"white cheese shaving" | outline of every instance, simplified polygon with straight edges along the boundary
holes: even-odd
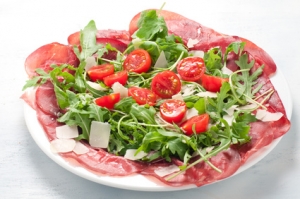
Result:
[[[74,138],[78,137],[79,134],[77,126],[72,126],[65,125],[57,127],[56,128],[56,137],[59,138],[63,138],[65,139],[70,138]]]
[[[239,105],[234,105],[232,106],[226,110],[224,108],[224,110],[228,115],[232,116],[234,113],[234,112],[238,106]]]
[[[223,74],[224,74],[230,75],[234,72],[232,71],[228,68],[225,66],[221,69]]]
[[[184,120],[187,120],[195,116],[199,115],[198,110],[194,108],[190,108],[192,109],[188,109],[186,112]]]
[[[216,98],[217,97],[217,93],[212,92],[208,91],[204,91],[206,92],[200,92],[195,95],[202,97],[207,97]]]
[[[234,116],[232,115],[224,115],[223,118],[228,124],[230,126],[231,126],[234,119]]]
[[[266,110],[259,109],[258,111],[257,109],[256,118],[264,122],[275,121],[279,120],[283,115],[281,112],[272,113]]]
[[[162,167],[155,170],[154,171],[158,176],[163,177],[167,175],[172,174],[172,173],[180,171],[179,167],[173,164],[174,165],[171,165],[167,167]]]
[[[88,85],[96,90],[105,91],[109,89],[103,87],[98,83],[93,82],[89,81],[86,81],[86,82]]]
[[[118,82],[117,82],[112,85],[113,93],[120,93],[120,98],[122,99],[126,97],[128,97],[128,89]]]
[[[134,47],[134,49],[138,49],[141,44],[142,44],[142,40],[139,38],[136,38],[132,39],[132,44]]]
[[[166,59],[164,51],[161,51],[161,52],[154,66],[154,68],[166,68],[168,65],[167,59]]]
[[[87,71],[93,66],[97,65],[97,62],[95,61],[95,57],[91,56],[92,57],[87,57],[85,61],[86,61],[85,70]]]
[[[88,152],[89,152],[89,148],[85,146],[85,145],[78,141],[77,141],[75,146],[73,150],[75,153],[79,155],[84,154]]]
[[[199,57],[203,58],[204,56],[204,51],[198,50],[191,50],[193,51],[189,51],[189,54],[193,57]]]
[[[172,99],[180,100],[183,101],[183,97],[180,92],[172,96]]]
[[[199,40],[197,39],[193,39],[189,38],[187,43],[187,47],[189,48],[193,48],[195,44],[199,43]]]
[[[183,96],[187,96],[192,95],[195,91],[195,85],[191,84],[185,84],[187,85],[183,85],[181,89],[182,95]]]
[[[92,121],[91,126],[89,140],[89,142],[92,147],[103,148],[107,148],[109,141],[111,127],[109,123],[105,123],[97,121]]]
[[[142,158],[146,156],[148,154],[143,151],[140,151],[139,153],[135,155],[135,154],[137,150],[135,149],[127,149],[125,153],[124,158],[131,160],[137,160]]]
[[[50,142],[50,148],[53,153],[64,153],[73,151],[74,148],[76,144],[76,141],[73,139],[55,139]]]

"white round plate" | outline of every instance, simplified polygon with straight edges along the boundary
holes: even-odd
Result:
[[[89,180],[105,185],[124,189],[144,191],[170,191],[188,189],[193,188],[196,186],[168,187],[155,181],[149,179],[141,175],[137,175],[122,177],[117,177],[105,176],[97,175],[85,169],[71,164],[61,157],[60,155],[52,153],[50,149],[50,144],[40,124],[37,119],[35,110],[25,103],[24,108],[24,114],[26,123],[29,130],[33,138],[37,144],[42,150],[45,154],[58,164],[69,171],[77,175]],[[271,80],[278,92],[285,106],[288,118],[291,119],[292,109],[292,102],[290,93],[289,88],[285,79],[279,69],[274,77],[272,77]],[[235,175],[244,171],[252,166],[258,162],[263,158],[277,145],[281,138],[278,138],[269,145],[263,148],[256,153],[248,159],[246,163],[239,168]]]

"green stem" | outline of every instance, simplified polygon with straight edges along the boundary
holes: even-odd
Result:
[[[230,146],[231,141],[229,138],[226,143],[223,145],[222,145],[214,150],[210,153],[202,157],[196,161],[187,166],[186,168],[172,175],[167,177],[168,178],[164,179],[168,181],[183,173],[190,168],[203,161],[206,159],[208,159],[212,157],[220,152],[224,150]]]

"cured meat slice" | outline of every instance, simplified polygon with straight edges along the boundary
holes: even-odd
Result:
[[[105,45],[109,43],[111,46],[115,48],[121,52],[123,52],[126,50],[128,41],[129,37],[128,32],[123,31],[117,32],[119,31],[105,30],[99,30],[97,34],[96,42],[99,44],[101,44]],[[68,38],[68,43],[71,45],[76,45],[80,47],[80,32],[78,32],[71,34]],[[117,53],[118,52],[112,51],[108,51],[110,52],[106,53],[102,56],[103,58],[111,60],[116,59]],[[119,33],[120,35],[117,34]]]
[[[54,90],[53,84],[50,82],[48,82],[38,87],[36,91],[36,99],[35,99],[37,107],[46,114],[49,115],[54,116],[58,116],[60,112],[60,108],[59,108]]]
[[[88,149],[89,147],[89,152],[81,155],[78,155],[73,152],[65,153],[61,154],[63,158],[64,157],[67,158],[71,158],[75,160],[82,165],[86,167],[86,168],[99,173],[114,176],[126,176],[131,174],[138,173],[143,170],[143,168],[147,165],[140,163],[136,162],[126,159],[123,157],[117,156],[110,154],[109,153],[102,149],[94,149],[87,145]]]
[[[215,182],[215,181],[223,179],[231,175],[236,172],[241,165],[241,159],[239,154],[237,150],[231,148],[218,154],[210,159],[211,163],[222,171],[221,173],[217,172],[206,163],[204,162],[199,163],[193,167],[189,169],[182,174],[177,176],[171,180],[167,181],[165,176],[162,177],[156,174],[154,171],[161,168],[170,166],[171,164],[175,164],[180,167],[183,163],[176,159],[172,159],[173,163],[158,163],[150,165],[144,169],[141,173],[144,175],[148,175],[153,176],[159,179],[166,184],[172,186],[180,186],[192,184],[196,184],[197,186],[201,186],[207,184]],[[195,157],[195,162],[197,159]]]
[[[113,30],[110,29],[106,30],[98,30],[96,36],[96,38],[105,38],[114,39],[126,44],[128,44],[131,40],[131,38],[128,32],[129,31],[121,30]],[[80,32],[76,32],[70,35],[69,35],[68,39],[68,43],[71,45],[80,45]]]
[[[47,44],[39,48],[32,53],[28,56],[25,62],[25,69],[29,77],[32,77],[37,75],[35,71],[38,67],[46,71],[50,71],[52,68],[51,69],[51,64],[68,64],[72,65],[76,67],[79,63],[79,61],[73,51],[73,48],[70,46],[64,45],[56,42],[54,43]]]

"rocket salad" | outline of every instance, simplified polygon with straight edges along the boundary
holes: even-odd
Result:
[[[170,180],[200,162],[204,161],[217,171],[223,172],[209,161],[210,158],[234,145],[242,145],[250,141],[249,131],[251,123],[258,120],[253,113],[257,108],[264,109],[263,103],[275,92],[271,89],[258,96],[256,95],[262,85],[257,83],[257,79],[263,72],[264,65],[254,69],[254,61],[250,59],[244,50],[245,42],[234,42],[228,45],[224,53],[218,46],[212,48],[199,57],[186,46],[180,37],[169,34],[164,18],[158,16],[156,10],[150,10],[142,13],[141,17],[138,23],[138,28],[126,50],[121,52],[108,43],[105,45],[97,43],[96,35],[97,29],[94,21],[90,21],[80,33],[80,45],[74,45],[74,51],[80,62],[79,66],[75,67],[69,64],[52,64],[49,73],[37,67],[36,71],[38,75],[27,81],[23,89],[43,84],[50,81],[53,85],[58,105],[61,110],[58,116],[58,122],[71,126],[77,126],[80,133],[74,140],[90,143],[92,147],[90,134],[93,122],[98,122],[109,126],[109,140],[105,148],[108,152],[117,156],[126,156],[127,150],[134,149],[134,155],[145,154],[135,160],[150,163],[161,159],[170,162],[175,158],[183,162],[179,171],[166,178]],[[233,53],[236,57],[235,63],[240,67],[236,72],[228,72],[226,65],[228,55]],[[113,60],[103,56],[112,50],[116,55]]]

